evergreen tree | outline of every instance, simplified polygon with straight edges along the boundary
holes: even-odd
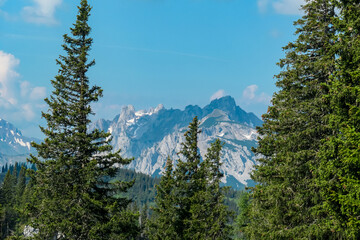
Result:
[[[3,231],[5,227],[5,211],[4,207],[0,204],[0,237],[3,237],[4,235]]]
[[[2,188],[2,194],[4,195],[3,210],[3,216],[1,220],[1,225],[2,229],[1,230],[2,234],[1,238],[4,239],[11,234],[14,230],[16,225],[17,213],[14,208],[16,199],[16,172],[14,168],[9,168],[9,169],[5,177]],[[11,169],[13,170],[11,174]],[[15,171],[15,175],[14,177],[14,173]]]
[[[204,212],[201,209],[202,199],[199,199],[199,193],[204,193],[206,190],[205,171],[199,167],[201,158],[198,147],[199,121],[197,117],[194,117],[193,121],[189,124],[189,128],[185,133],[185,142],[182,143],[182,147],[179,155],[183,157],[178,160],[176,169],[174,170],[175,186],[175,193],[174,191],[176,205],[177,219],[175,226],[176,231],[180,239],[202,239],[205,229],[203,221]]]
[[[149,219],[148,212],[148,205],[146,202],[145,204],[142,208],[139,215],[139,220],[140,236],[138,238],[139,240],[143,240],[148,239],[147,235],[148,229],[148,217]]]
[[[246,239],[246,238],[243,232],[245,227],[249,224],[249,215],[250,195],[247,191],[242,191],[238,199],[237,203],[239,211],[239,213],[236,219],[235,228],[235,239]]]
[[[230,226],[228,225],[229,219],[232,215],[228,208],[224,203],[224,192],[226,188],[220,186],[222,176],[223,178],[223,174],[220,170],[221,164],[220,157],[223,144],[218,138],[211,145],[206,154],[205,159],[201,164],[201,168],[205,171],[206,187],[205,192],[199,192],[198,197],[203,200],[203,206],[198,206],[197,210],[205,208],[205,218],[201,221],[206,224],[206,228],[204,239],[225,239],[229,238],[231,230]]]
[[[176,230],[176,226],[178,219],[175,206],[176,204],[173,193],[175,184],[175,180],[173,174],[173,165],[172,160],[168,157],[165,167],[165,173],[161,178],[160,183],[156,186],[157,192],[156,196],[155,201],[156,206],[153,208],[154,214],[152,221],[149,224],[149,230],[148,235],[150,239],[158,240],[165,239],[181,239]]]
[[[70,28],[72,36],[65,34],[63,48],[67,55],[58,57],[57,63],[60,67],[58,75],[51,81],[54,89],[51,96],[45,100],[49,107],[47,112],[41,113],[47,122],[47,127],[40,127],[46,137],[41,144],[32,143],[37,150],[39,158],[32,155],[29,161],[39,169],[31,175],[34,182],[33,203],[28,205],[28,211],[30,219],[30,225],[40,232],[35,235],[35,239],[49,239],[55,236],[65,239],[120,239],[136,235],[136,216],[126,210],[130,200],[123,198],[114,198],[115,193],[126,191],[132,183],[119,181],[109,182],[111,178],[115,176],[118,165],[128,164],[131,160],[122,158],[118,152],[111,154],[110,134],[96,130],[90,132],[88,128],[90,122],[89,117],[93,113],[91,109],[91,103],[96,102],[102,95],[101,87],[90,87],[87,72],[89,68],[95,64],[94,60],[89,61],[88,56],[93,40],[89,36],[91,29],[88,23],[91,8],[86,0],[81,0],[77,17],[75,24]]]
[[[17,184],[17,180],[18,172],[19,164],[16,162],[11,172],[13,181],[14,186],[15,185]]]
[[[333,131],[327,126],[326,117],[330,112],[329,102],[324,97],[328,92],[326,85],[330,80],[335,68],[335,55],[333,45],[335,41],[335,31],[333,23],[336,18],[334,0],[309,0],[303,7],[305,15],[295,23],[297,27],[296,33],[298,38],[285,47],[286,57],[280,60],[279,65],[283,70],[276,76],[278,80],[276,84],[280,89],[273,97],[268,113],[263,115],[264,125],[258,129],[260,135],[258,147],[254,151],[260,157],[258,166],[251,177],[259,184],[252,189],[250,211],[249,209],[250,222],[245,231],[250,239],[326,239],[337,238],[326,223],[329,216],[321,207],[323,200],[320,194],[320,187],[316,184],[314,170],[319,167],[318,151],[322,144],[322,140],[331,135]]]
[[[16,176],[13,176],[15,175],[11,173],[10,169],[9,169],[5,176],[2,188],[2,191],[4,196],[4,200],[3,204],[6,205],[13,206],[15,202],[16,190],[15,192],[16,180]]]
[[[22,201],[22,197],[25,190],[26,184],[26,168],[23,166],[20,171],[17,180],[17,182],[15,191],[16,195],[16,204],[19,205],[20,205]]]
[[[220,185],[220,180],[223,175],[220,171],[220,154],[222,146],[220,140],[215,141],[208,150],[205,160],[201,163],[201,157],[198,147],[199,121],[196,116],[189,126],[188,130],[185,134],[185,141],[179,154],[183,157],[179,159],[175,170],[174,171],[171,159],[167,159],[165,175],[161,177],[161,181],[157,188],[156,205],[154,209],[155,220],[151,222],[149,235],[150,239],[228,239],[230,234],[230,228],[227,223],[230,217],[230,213],[224,203],[224,195]]]
[[[338,32],[338,40],[336,44],[336,52],[339,57],[337,61],[337,70],[333,77],[333,81],[328,85],[329,89],[328,99],[330,99],[332,113],[329,117],[330,126],[335,134],[327,139],[321,150],[322,161],[318,173],[319,183],[322,188],[323,195],[326,200],[324,204],[324,209],[330,213],[332,217],[328,222],[331,227],[337,234],[345,239],[359,239],[360,233],[360,152],[359,144],[360,142],[360,109],[359,107],[360,97],[360,6],[359,1],[349,0],[340,0],[338,6],[340,17],[334,24]]]

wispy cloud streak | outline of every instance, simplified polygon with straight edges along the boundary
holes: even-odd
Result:
[[[56,8],[60,6],[62,4],[62,0],[33,0],[35,5],[31,6],[27,6],[23,8],[22,12],[24,19],[28,22],[40,24],[50,25],[57,24],[57,20],[55,18],[55,12]]]
[[[301,6],[305,4],[305,0],[258,0],[257,2],[258,8],[260,12],[266,12],[269,6],[271,6],[274,11],[279,14],[288,15],[298,15],[302,14],[301,7]]]
[[[209,60],[225,62],[229,62],[226,60],[210,56],[201,55],[190,53],[174,51],[152,49],[144,48],[128,47],[124,46],[112,45],[102,45],[100,46],[111,48],[127,50],[134,51],[147,52],[152,53],[156,53],[172,55],[177,55],[181,56],[197,58]]]

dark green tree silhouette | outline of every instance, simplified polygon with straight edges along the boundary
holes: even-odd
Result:
[[[173,191],[175,186],[175,180],[173,174],[173,163],[169,156],[166,162],[164,175],[161,178],[160,183],[156,187],[157,191],[155,201],[156,206],[152,209],[154,210],[153,217],[149,224],[149,230],[148,235],[150,239],[158,240],[163,239],[180,239],[176,231],[176,226],[178,219],[176,212],[176,204]]]
[[[329,91],[326,85],[330,82],[335,69],[335,61],[336,57],[333,46],[336,40],[334,24],[336,14],[334,0],[312,0],[307,2],[302,8],[305,14],[302,18],[295,22],[297,39],[289,44],[284,48],[286,55],[278,64],[282,70],[277,76],[276,86],[281,89],[273,95],[272,104],[263,116],[264,124],[258,130],[260,134],[259,145],[254,151],[260,158],[252,177],[259,184],[252,189],[250,209],[250,222],[245,229],[249,239],[326,239],[337,238],[327,224],[328,214],[322,207],[323,202],[314,172],[319,166],[319,158],[318,153],[324,139],[333,134],[328,125],[326,116],[331,112],[330,105],[326,98]]]
[[[336,72],[333,75],[333,80],[327,86],[329,89],[328,100],[330,101],[332,112],[329,117],[329,125],[334,134],[325,140],[320,152],[321,158],[321,167],[317,169],[319,180],[323,195],[326,200],[324,204],[324,209],[330,213],[332,218],[327,222],[335,232],[344,239],[359,239],[360,233],[360,142],[360,108],[359,106],[360,98],[360,8],[359,1],[349,0],[340,0],[337,6],[339,10],[340,17],[333,21],[334,25],[338,32],[336,44],[337,64]]]
[[[15,192],[16,200],[16,205],[20,206],[22,203],[22,197],[24,193],[26,186],[26,168],[23,166],[22,166],[18,176],[17,181]]]
[[[111,153],[110,134],[96,130],[89,132],[90,116],[92,114],[91,103],[96,102],[102,95],[102,89],[97,86],[90,87],[89,79],[87,75],[88,69],[95,64],[95,60],[89,60],[89,53],[93,40],[89,36],[91,29],[88,23],[91,8],[86,0],[81,0],[76,21],[71,29],[71,36],[65,34],[63,48],[67,55],[58,57],[57,63],[60,67],[58,75],[51,82],[54,89],[51,96],[45,100],[49,107],[48,111],[41,114],[47,121],[47,127],[40,127],[46,137],[41,144],[32,143],[38,152],[38,157],[32,155],[29,161],[37,166],[37,171],[32,173],[33,183],[33,203],[28,205],[28,211],[30,219],[30,225],[40,232],[35,235],[35,239],[49,239],[55,236],[66,239],[119,239],[131,236],[135,232],[133,220],[137,219],[125,210],[130,200],[123,198],[114,198],[115,193],[126,191],[133,183],[116,181],[111,183],[109,179],[115,176],[118,166],[127,164],[132,160],[122,158],[118,152]]]
[[[208,149],[204,160],[201,164],[201,168],[204,172],[205,180],[205,191],[198,192],[195,197],[200,200],[198,206],[194,205],[194,210],[198,214],[192,214],[196,216],[204,212],[205,219],[199,219],[205,227],[204,235],[203,239],[228,239],[231,234],[231,228],[228,223],[231,217],[232,219],[232,214],[224,204],[225,192],[229,187],[220,187],[221,179],[225,175],[220,171],[221,163],[221,151],[224,144],[217,138]]]
[[[235,237],[235,239],[246,239],[246,237],[244,233],[244,229],[249,223],[249,210],[250,200],[250,196],[249,192],[246,191],[242,191],[237,201],[237,205],[239,210],[239,214],[237,216],[234,229]]]
[[[174,170],[171,159],[167,159],[165,175],[161,177],[161,181],[157,188],[156,205],[154,209],[155,214],[155,218],[150,225],[150,239],[225,239],[229,238],[231,228],[227,225],[231,215],[224,203],[224,195],[220,185],[220,180],[223,175],[220,171],[220,154],[222,146],[221,142],[217,139],[209,148],[204,161],[202,161],[198,147],[199,121],[196,116],[189,125],[189,129],[185,133],[185,140],[179,153],[180,157]]]

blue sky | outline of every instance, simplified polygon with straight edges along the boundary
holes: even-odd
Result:
[[[163,103],[166,108],[183,108],[190,104],[196,104],[202,107],[209,103],[211,99],[225,95],[232,95],[240,107],[259,116],[267,110],[272,94],[276,91],[274,75],[281,71],[275,63],[285,55],[281,48],[295,39],[293,21],[301,16],[299,9],[304,0],[103,0],[99,1],[89,0],[93,8],[90,23],[94,40],[91,56],[96,59],[96,64],[90,71],[91,82],[102,87],[105,95],[92,109],[98,114],[94,117],[111,119],[120,112],[122,106],[132,104],[137,110],[151,108]],[[42,99],[52,92],[50,81],[57,74],[58,68],[54,61],[63,53],[61,46],[63,34],[67,33],[76,16],[78,0],[0,0],[0,117],[12,122],[27,135],[40,136],[37,125],[44,124],[40,117],[41,110],[47,110]]]

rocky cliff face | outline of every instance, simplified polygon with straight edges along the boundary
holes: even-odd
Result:
[[[199,137],[199,147],[201,155],[205,156],[207,149],[214,140],[218,138],[225,143],[222,157],[223,161],[222,170],[225,175],[223,179],[223,183],[237,188],[241,188],[245,185],[251,184],[250,173],[256,161],[255,157],[251,150],[257,143],[257,133],[254,127],[262,124],[261,120],[251,113],[247,113],[238,106],[232,97],[228,96],[213,101],[208,105],[203,108],[191,105],[186,107],[185,110],[173,109],[165,109],[161,104],[154,109],[135,111],[134,107],[130,105],[123,108],[120,114],[115,117],[112,121],[100,119],[92,124],[91,129],[97,128],[111,133],[113,138],[112,143],[115,151],[121,149],[123,157],[134,157],[135,159],[128,167],[143,173],[155,176],[160,175],[164,168],[166,159],[169,155],[175,161],[180,157],[176,154],[180,151],[181,144],[184,140],[184,133],[195,115],[202,121],[200,127],[202,131]]]

